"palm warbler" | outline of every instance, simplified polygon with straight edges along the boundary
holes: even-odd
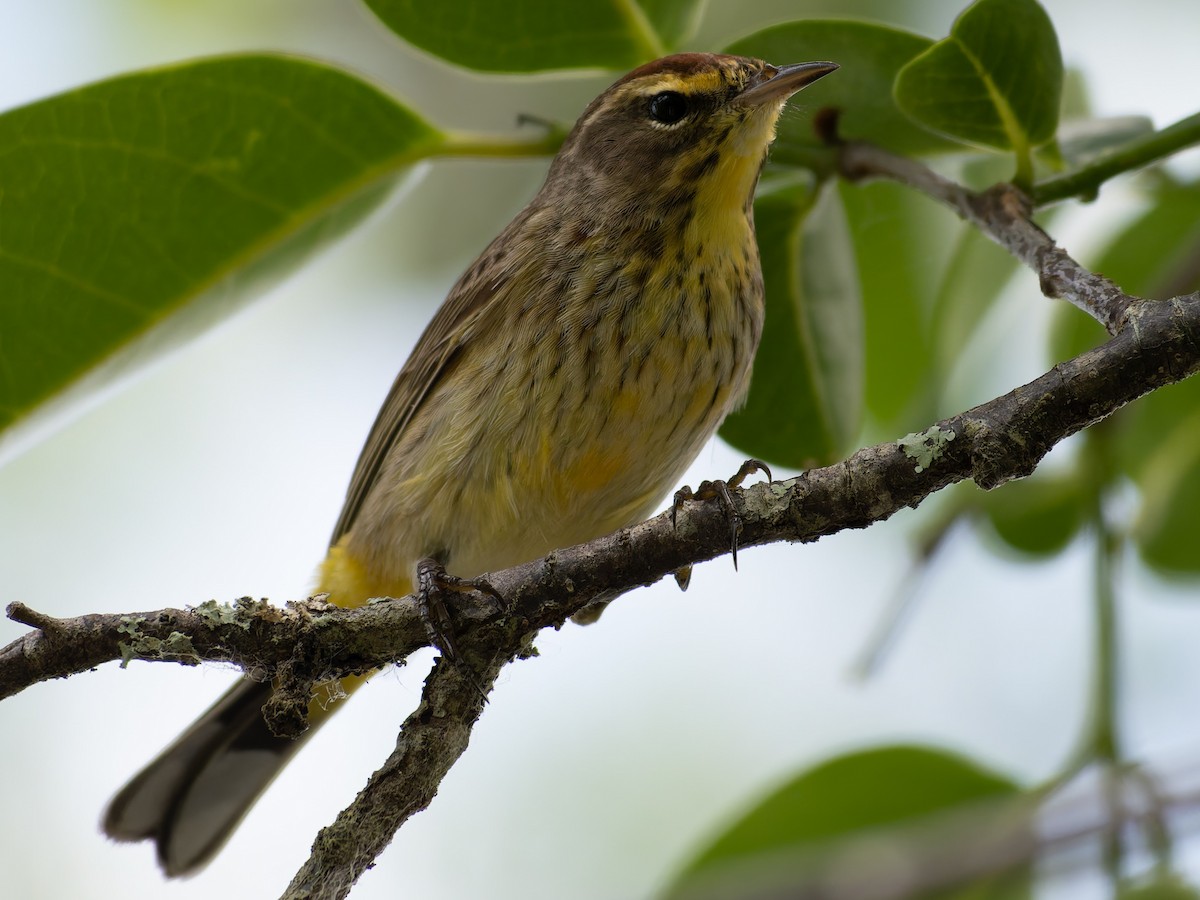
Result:
[[[431,557],[456,575],[471,576],[517,564],[631,524],[650,514],[746,390],[763,320],[763,289],[752,217],[752,196],[782,108],[791,94],[837,68],[823,61],[778,68],[755,59],[693,53],[667,57],[629,72],[587,107],[554,160],[541,191],[459,279],[400,372],[365,443],[316,588],[344,607],[411,592],[417,561]],[[271,685],[243,680],[225,695],[114,798],[103,823],[108,835],[121,840],[154,839],[167,875],[191,873],[213,856],[266,786],[302,743],[272,736],[260,715]],[[325,685],[309,709],[316,727],[362,678],[346,678],[341,685]]]

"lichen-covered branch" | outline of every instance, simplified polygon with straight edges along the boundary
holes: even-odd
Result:
[[[483,708],[485,690],[489,692],[503,665],[509,661],[508,651],[492,641],[486,642],[492,655],[478,667],[471,665],[471,673],[442,657],[427,678],[420,704],[402,725],[395,749],[349,806],[340,813],[334,822],[318,834],[310,855],[284,893],[285,900],[332,900],[344,897],[409,818],[429,805],[446,773],[466,749],[472,729]]]
[[[888,176],[911,184],[948,204],[1036,270],[1047,294],[1067,298],[1104,322],[1113,336],[1106,344],[1058,365],[1025,386],[909,436],[859,451],[843,462],[779,482],[757,484],[732,493],[742,548],[779,541],[806,542],[841,530],[869,526],[955,482],[971,479],[985,490],[1029,474],[1054,445],[1153,389],[1188,378],[1200,368],[1200,293],[1157,302],[1133,298],[1079,266],[1030,220],[1028,202],[1010,187],[975,195],[913,162],[856,144],[843,147],[843,165],[852,177]],[[558,626],[598,598],[610,599],[685,567],[729,552],[729,518],[719,502],[688,501],[672,516],[666,513],[622,531],[489,576],[490,583],[508,603],[503,611],[485,595],[455,595],[452,613],[463,662],[440,661],[428,678],[421,704],[405,723],[395,751],[350,806],[318,838],[312,855],[288,889],[287,898],[342,898],[408,817],[428,805],[447,771],[464,750],[484,699],[504,665],[526,654],[540,629]],[[276,678],[281,702],[268,705],[269,721],[278,733],[294,734],[304,726],[296,715],[312,683],[401,660],[430,640],[411,597],[344,610],[314,599],[280,608],[246,599],[226,605],[56,619],[14,602],[8,616],[35,629],[0,651],[0,698],[39,682],[88,670],[107,661],[142,659],[194,664],[206,660],[236,663],[256,678]]]
[[[986,489],[1029,474],[1053,445],[1157,387],[1182,380],[1200,368],[1200,295],[1191,294],[1168,301],[1131,301],[1121,331],[1106,344],[1056,366],[1029,384],[905,438],[861,450],[844,461],[785,481],[754,485],[733,495],[742,524],[740,547],[780,541],[808,541],[848,528],[860,528],[885,519],[951,483],[970,478]],[[412,600],[403,599],[348,611],[312,600],[283,609],[244,600],[231,607],[207,603],[196,608],[52,619],[17,603],[9,606],[9,617],[37,627],[0,651],[0,698],[41,681],[85,671],[110,660],[228,661],[260,674],[271,674],[286,661],[306,679],[364,670],[398,659],[429,642]],[[728,522],[717,502],[685,502],[675,527],[666,513],[636,526],[490,576],[491,583],[509,602],[508,618],[522,623],[514,641],[545,627],[556,627],[597,598],[655,582],[683,566],[729,553]],[[477,627],[501,618],[491,598],[463,594],[454,605],[466,645]]]

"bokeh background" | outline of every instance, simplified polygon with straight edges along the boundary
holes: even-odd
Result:
[[[1037,783],[1069,755],[1085,712],[1088,687],[1091,559],[1083,546],[1038,566],[998,557],[969,532],[956,534],[920,588],[920,602],[875,678],[855,678],[853,667],[909,565],[909,534],[923,511],[803,547],[778,546],[743,552],[738,574],[725,559],[698,567],[687,595],[666,583],[615,603],[598,626],[542,635],[539,658],[507,669],[465,755],[429,810],[415,818],[354,892],[356,898],[624,898],[650,895],[720,823],[800,767],[849,748],[894,741],[928,742],[961,751],[1024,783]],[[305,596],[365,433],[399,365],[455,277],[539,186],[547,161],[454,161],[425,166],[372,221],[234,319],[125,384],[0,469],[0,601],[19,600],[53,615],[143,610],[253,594],[279,602]],[[188,882],[164,883],[146,846],[112,846],[96,824],[109,795],[238,676],[232,669],[136,663],[33,688],[0,706],[0,895],[26,898],[277,897],[316,835],[391,749],[398,724],[416,701],[430,655],[376,678],[286,771],[212,866]],[[570,121],[612,77],[480,78],[405,48],[353,0],[0,0],[0,109],[122,72],[217,53],[270,48],[337,62],[379,83],[443,126],[510,133],[519,112]],[[1097,114],[1148,113],[1159,127],[1196,111],[1200,98],[1200,15],[1193,0],[1146,0],[1099,9],[1087,0],[1043,0],[1058,29],[1066,63],[1084,71]],[[1130,753],[1179,768],[1200,756],[1200,584],[1156,581],[1131,562],[1122,574],[1124,727]],[[1016,279],[958,391],[965,407],[1039,374],[1046,364],[1029,331],[1049,307],[1029,275]],[[958,9],[958,3],[711,2],[693,46],[713,48],[767,24],[808,15],[868,15],[941,37]],[[1082,258],[1129,204],[1122,185],[1111,185],[1097,204],[1064,215],[1055,235]],[[687,475],[690,483],[734,472],[740,457],[715,442]],[[1052,880],[1052,896],[1093,896],[1101,884],[1084,856],[1080,868]],[[24,630],[3,620],[0,643]]]

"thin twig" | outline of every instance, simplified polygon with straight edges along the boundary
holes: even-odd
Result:
[[[63,629],[62,620],[41,613],[20,602],[13,602],[6,607],[6,615],[10,620],[36,628],[44,632],[54,632]]]
[[[841,147],[842,173],[851,180],[863,180],[875,177],[890,178],[914,188],[945,204],[1004,248],[1038,275],[1042,292],[1048,297],[1066,300],[1094,317],[1112,336],[1122,328],[1129,305],[1137,299],[1127,295],[1108,279],[1088,271],[1057,245],[1032,219],[1032,205],[1028,197],[1009,184],[1000,184],[982,193],[973,192],[935,172],[916,160],[894,154],[870,144],[848,143]]]

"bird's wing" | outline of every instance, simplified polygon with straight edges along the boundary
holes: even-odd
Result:
[[[394,382],[363,447],[350,483],[344,505],[331,538],[331,546],[350,530],[368,495],[375,485],[387,456],[425,400],[450,367],[474,326],[502,292],[502,286],[513,276],[503,270],[483,278],[478,262],[456,285],[427,327]]]

